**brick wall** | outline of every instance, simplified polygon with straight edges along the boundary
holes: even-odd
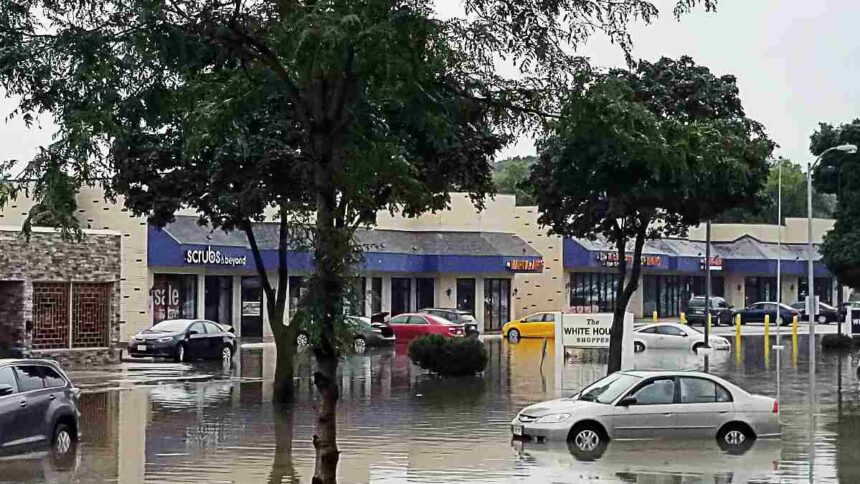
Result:
[[[82,242],[64,241],[55,231],[35,230],[30,241],[23,240],[18,231],[0,227],[0,312],[0,334],[8,334],[12,341],[7,345],[22,348],[23,356],[43,356],[71,362],[89,362],[115,359],[115,348],[119,340],[121,259],[121,235],[105,232],[87,231]],[[103,348],[97,351],[81,350],[72,348]]]

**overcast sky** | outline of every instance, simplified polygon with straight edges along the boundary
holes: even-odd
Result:
[[[737,76],[742,100],[748,116],[764,123],[772,138],[781,146],[776,153],[804,164],[810,157],[808,150],[809,137],[820,121],[835,123],[847,122],[860,115],[860,46],[857,40],[860,29],[860,0],[719,0],[718,12],[709,14],[699,11],[676,22],[671,14],[672,0],[657,0],[663,16],[650,26],[636,25],[631,30],[635,42],[634,57],[655,60],[662,56],[677,57],[689,54],[697,63],[708,66],[716,75],[731,74]],[[4,122],[0,119],[0,159],[28,159],[36,153],[38,146],[48,143],[54,127],[47,118],[40,119],[41,127],[27,130],[19,120]],[[579,53],[590,56],[596,66],[623,66],[623,54],[603,38],[595,38]],[[522,139],[503,152],[502,156],[535,154],[531,139]],[[437,0],[442,15],[459,10],[460,0]],[[1,99],[0,110],[4,117],[15,106],[12,101]]]

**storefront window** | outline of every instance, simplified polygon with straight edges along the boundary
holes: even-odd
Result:
[[[354,294],[350,303],[354,305],[351,311],[352,314],[363,316],[367,316],[366,311],[367,285],[367,278],[363,277],[357,277],[354,282],[354,288],[353,286]]]
[[[242,277],[241,282],[241,337],[250,337],[261,338],[263,333],[262,328],[263,321],[262,314],[262,285],[259,277]]]
[[[470,314],[474,315],[475,311],[475,279],[471,278],[469,279],[457,279],[457,290],[456,294],[457,300],[457,309],[469,312]]]
[[[155,274],[151,297],[153,324],[169,319],[181,319],[197,317],[196,311],[197,275],[163,274]]]
[[[749,306],[754,303],[759,302],[775,302],[777,294],[777,286],[775,277],[745,277],[745,305]]]
[[[510,279],[486,279],[484,282],[484,327],[486,331],[499,331],[502,325],[510,319],[509,305],[510,307]]]
[[[818,296],[820,301],[828,304],[832,304],[833,298],[833,278],[822,278],[816,277],[814,280],[815,284],[814,289],[816,296]],[[808,286],[807,282],[808,278],[804,277],[799,279],[798,288],[797,301],[804,301],[808,293]]]
[[[382,277],[372,277],[371,280],[371,314],[377,314],[382,312]]]
[[[205,276],[205,319],[232,326],[232,293],[233,285],[231,276]]]
[[[570,311],[586,313],[605,312],[614,312],[617,290],[618,275],[613,273],[587,272],[576,272],[571,274],[570,297]]]
[[[416,278],[416,305],[418,309],[427,308],[431,308],[435,306],[435,279],[431,278]]]
[[[302,302],[302,297],[304,297],[308,290],[306,277],[296,276],[289,276],[289,317],[291,318],[294,316]]]
[[[411,279],[407,278],[391,278],[391,316],[409,312],[411,307]]]

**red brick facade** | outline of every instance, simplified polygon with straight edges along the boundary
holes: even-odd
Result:
[[[99,347],[106,347],[108,342],[109,322],[111,311],[112,284],[86,283],[79,283],[72,286],[73,295],[72,318],[73,331],[72,336],[72,346],[76,348]]]
[[[69,285],[64,283],[49,283],[33,282],[33,324],[32,349],[50,349],[69,348]]]

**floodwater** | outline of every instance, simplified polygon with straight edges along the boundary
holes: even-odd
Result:
[[[555,389],[552,343],[541,367],[542,341],[528,340],[513,345],[497,340],[487,342],[491,361],[483,377],[446,380],[427,375],[410,364],[403,348],[379,350],[345,360],[341,366],[342,397],[339,408],[340,482],[400,483],[405,482],[647,482],[860,482],[860,387],[856,368],[860,354],[818,351],[815,400],[810,403],[807,341],[803,336],[794,355],[789,337],[780,368],[783,438],[759,441],[741,455],[725,455],[713,441],[611,442],[605,454],[592,462],[578,460],[565,446],[511,442],[508,422],[522,406],[572,392],[605,372],[605,354],[583,351],[565,359],[562,392]],[[233,369],[225,372],[213,364],[175,365],[169,363],[129,367],[107,374],[77,373],[86,389],[82,397],[82,440],[72,461],[59,463],[43,453],[0,459],[0,482],[92,482],[153,483],[204,482],[222,483],[309,482],[313,472],[313,398],[310,356],[299,356],[299,403],[277,411],[270,402],[274,347],[243,349]],[[755,393],[776,396],[776,355],[772,350],[766,360],[762,337],[744,337],[742,348],[709,356],[709,370]],[[702,368],[704,357],[687,352],[650,350],[634,357],[638,368]]]

